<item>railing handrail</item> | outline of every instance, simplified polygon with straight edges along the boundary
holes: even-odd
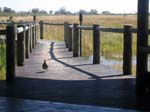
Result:
[[[16,29],[16,33],[22,33],[25,29],[25,31],[35,26],[38,26],[40,24],[37,22],[15,22],[12,24],[16,24],[22,26],[17,28]],[[6,35],[6,30],[0,30],[0,35]],[[0,24],[5,24],[9,25],[13,23],[11,22],[0,22]],[[25,28],[22,27],[25,26]]]
[[[87,30],[93,30],[93,26],[82,26],[78,25],[77,27],[78,29]]]
[[[124,33],[124,28],[119,28],[115,27],[117,28],[113,27],[99,27],[99,29],[98,27],[99,31],[103,32],[107,32],[118,33]],[[83,25],[85,26],[81,25],[83,26],[79,25],[78,24],[77,28],[83,30],[93,30],[93,26],[87,26]],[[133,28],[129,29],[131,32],[132,33],[137,33],[137,28],[135,28],[131,27]],[[73,29],[73,25],[71,24],[70,23],[69,28]],[[149,35],[150,33],[150,28],[148,31]]]
[[[43,22],[44,25],[57,25],[55,26],[60,25],[61,26],[62,25],[63,27],[64,23],[53,23]]]
[[[28,24],[39,24],[39,22],[13,22],[15,24],[19,25]],[[2,24],[7,25],[12,24],[12,22],[4,22],[0,22],[0,26]]]

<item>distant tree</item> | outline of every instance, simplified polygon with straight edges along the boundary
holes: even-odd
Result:
[[[89,13],[90,14],[97,15],[98,13],[99,12],[95,9],[91,9]]]
[[[3,13],[11,13],[11,8],[4,7],[3,9]]]
[[[66,8],[65,7],[61,7],[58,11],[55,12],[56,15],[61,15],[59,14],[66,15]]]
[[[80,14],[81,13],[85,15],[89,13],[88,12],[82,9],[81,8],[77,14]]]
[[[31,11],[32,14],[38,14],[39,13],[39,9],[37,8],[33,8]]]
[[[17,12],[15,10],[11,10],[11,14],[15,14]]]
[[[32,14],[28,11],[29,12],[24,11],[20,11],[15,14],[21,16],[26,16]]]
[[[112,14],[108,11],[103,11],[102,14],[109,15],[107,14]]]
[[[39,10],[39,15],[48,15],[47,11],[43,10],[41,10],[40,12]]]
[[[59,10],[60,13],[62,14],[66,14],[66,8],[65,7],[61,7]]]
[[[14,15],[16,13],[14,9],[13,11],[11,8],[4,7],[3,10],[3,14],[6,15]]]
[[[49,14],[52,15],[53,13],[52,9],[51,11],[50,9]]]
[[[66,15],[72,15],[73,13],[69,11],[68,12],[67,10]]]
[[[65,7],[61,7],[57,12],[56,10],[54,14],[57,15],[69,15],[73,14],[69,11],[67,11]]]

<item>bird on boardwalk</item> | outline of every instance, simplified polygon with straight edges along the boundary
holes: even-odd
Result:
[[[48,65],[47,64],[45,59],[42,65],[43,70],[46,71],[48,69]]]

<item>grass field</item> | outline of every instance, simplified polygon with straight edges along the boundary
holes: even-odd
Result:
[[[137,16],[135,15],[87,15],[83,17],[83,25],[90,25],[97,24],[101,26],[102,27],[107,27],[124,28],[122,27],[126,24],[129,24],[136,28],[137,26]],[[101,55],[108,59],[122,60],[123,48],[123,34],[109,33],[101,33]],[[55,16],[57,15],[53,16],[41,16],[37,17],[37,21],[41,21],[53,23],[62,23],[65,21],[69,22],[70,23],[79,23],[79,17],[76,15],[67,16],[63,15]],[[64,41],[63,35],[64,31],[63,26],[44,26],[44,38],[50,40]],[[92,39],[92,31],[83,31],[83,38],[82,43],[83,51],[83,56],[86,57],[92,55]],[[28,16],[26,17],[13,17],[13,20],[17,22],[18,21],[33,21],[32,16]],[[136,52],[136,34],[134,34],[133,43],[133,53],[135,56]],[[120,70],[123,67],[117,64],[112,67],[116,68]],[[0,21],[5,21],[10,17],[1,17],[1,19]],[[1,75],[3,70],[4,72],[4,64],[0,71]],[[0,50],[2,51],[4,50],[4,46],[0,46]],[[6,57],[4,56],[0,56],[0,60],[4,60],[2,59]],[[0,26],[1,29],[5,27],[4,26]],[[5,53],[0,53],[2,55]]]
[[[130,24],[134,26],[132,27],[136,27],[136,21],[137,23],[136,16],[134,15],[125,16],[121,15],[120,16],[100,15],[96,15],[92,16],[84,16],[83,25],[89,25],[98,24],[102,27],[111,27],[124,28],[122,27],[126,24]],[[117,57],[120,55],[122,55],[123,41],[123,34],[109,33],[101,33],[101,54],[108,58],[112,57],[113,58]],[[54,40],[58,40],[62,41],[63,39],[63,31],[64,33],[63,27],[59,26],[45,26],[44,29],[45,33],[44,34],[44,38],[47,39]],[[37,19],[38,21],[42,20],[46,22],[57,23],[64,23],[62,22],[67,21],[70,23],[79,23],[78,18],[78,16],[48,16],[44,17],[38,17]],[[83,52],[84,56],[88,56],[92,54],[92,31],[83,31],[83,41],[82,39],[83,47]],[[134,45],[133,49],[134,55],[136,50],[135,44],[136,46],[136,40],[134,37],[133,44]],[[32,20],[32,17],[29,19]],[[19,18],[16,19],[19,20]],[[133,36],[136,37],[136,35]]]
[[[5,62],[6,59],[5,55],[6,56],[5,54],[6,48],[4,43],[0,43],[0,79],[4,80],[5,78],[5,74],[4,76],[5,72],[5,70],[6,66],[5,68],[6,64],[6,60]]]

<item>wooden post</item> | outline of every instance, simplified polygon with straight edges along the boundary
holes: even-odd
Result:
[[[98,28],[99,28],[99,25],[93,25],[93,64],[99,64],[100,62],[100,32]]]
[[[123,56],[123,75],[128,75],[132,74],[132,34],[130,30],[130,29],[133,27],[129,25],[125,25],[124,28],[124,40],[123,47],[124,45]]]
[[[15,42],[16,36],[16,27],[13,23],[9,25],[6,27],[6,79],[7,81],[11,81],[15,80],[15,66],[16,52],[16,48],[14,47],[16,47],[15,43],[17,42]]]
[[[36,26],[37,25],[33,24],[32,31],[32,35],[34,39],[34,44],[36,47],[37,43],[37,31]]]
[[[80,56],[82,56],[82,29],[80,29]],[[81,12],[79,15],[80,26],[82,26],[83,16],[83,14]]]
[[[35,48],[35,37],[34,33],[35,31],[35,27],[33,25],[33,28],[31,23],[31,29],[32,41],[32,48]]]
[[[146,92],[146,88],[147,89],[145,84],[149,81],[150,81],[150,79],[146,77],[147,67],[148,58],[148,54],[143,52],[142,50],[139,50],[143,47],[147,47],[148,45],[148,27],[149,23],[148,20],[149,12],[148,14],[149,10],[149,0],[138,0],[138,20],[137,25],[138,23],[137,28],[138,26],[137,33],[138,31],[137,36],[137,64],[136,71],[137,69],[136,74],[136,86],[137,94],[141,94]]]
[[[70,31],[70,27],[68,21],[66,24],[66,40],[68,48],[68,51],[71,51],[72,47],[71,44],[71,40],[72,40],[70,36],[71,36]]]
[[[34,23],[36,20],[36,16],[34,14],[33,19]]]
[[[40,21],[40,39],[44,39],[43,36],[43,29],[44,31],[43,26],[43,21]]]
[[[66,40],[68,50],[70,45],[68,44],[70,44],[69,41],[69,23],[67,21],[66,26]]]
[[[68,28],[68,22],[64,22],[64,39],[66,47],[67,49],[68,47],[68,30],[67,32]]]
[[[69,26],[68,32],[69,30],[68,34],[69,40],[69,51],[72,51],[72,30]]]
[[[73,24],[73,57],[79,57],[79,29],[77,28],[78,24]]]
[[[30,52],[32,52],[32,37],[33,39],[31,29],[31,24],[29,24],[29,28],[30,26],[29,31],[30,44]]]
[[[24,31],[20,33],[18,33],[17,38],[17,65],[19,66],[23,66],[25,63],[25,26],[24,25],[20,25],[19,27],[23,27]]]
[[[34,28],[35,34],[34,38],[35,44],[36,45],[37,45],[38,35],[38,26],[36,24]]]
[[[29,58],[30,54],[30,35],[29,28],[26,32],[26,36],[25,40],[26,44],[26,58]],[[28,24],[28,26],[29,26],[29,25]]]

